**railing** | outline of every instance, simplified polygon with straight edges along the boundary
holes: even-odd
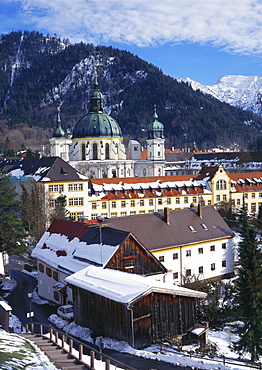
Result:
[[[92,347],[79,341],[71,336],[50,326],[43,324],[32,322],[25,325],[27,333],[31,333],[33,335],[38,335],[47,339],[51,341],[66,352],[71,356],[76,359],[83,364],[88,368],[94,370],[97,368],[101,369],[101,362],[105,362],[105,370],[137,370],[118,361],[103,353],[101,347],[99,352]],[[39,329],[36,334],[36,327]]]
[[[164,353],[166,351],[169,353],[179,354],[184,357],[187,357],[200,360],[205,360],[216,363],[221,363],[224,365],[228,364],[229,365],[236,365],[240,368],[241,366],[244,369],[250,368],[251,369],[257,369],[262,370],[262,363],[256,363],[249,361],[247,361],[239,360],[235,358],[231,358],[224,356],[216,356],[215,353],[212,357],[210,356],[211,355],[198,353],[198,354],[193,353],[193,351],[181,351],[170,346],[165,344],[159,344],[160,353]]]

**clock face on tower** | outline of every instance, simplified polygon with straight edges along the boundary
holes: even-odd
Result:
[[[156,132],[155,135],[156,138],[160,138],[160,132]]]

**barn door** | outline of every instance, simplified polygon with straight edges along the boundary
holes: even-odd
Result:
[[[151,314],[148,314],[141,317],[133,319],[134,330],[135,348],[142,348],[151,344],[152,340],[151,329]]]

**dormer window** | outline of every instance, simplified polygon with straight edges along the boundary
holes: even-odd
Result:
[[[191,232],[196,232],[195,228],[191,225],[188,226]]]

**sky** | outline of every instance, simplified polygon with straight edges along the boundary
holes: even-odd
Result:
[[[252,75],[262,76],[262,2],[258,0],[170,0],[161,1],[151,0],[13,0],[1,0],[0,23],[0,32],[4,34],[19,30],[38,31],[44,34],[56,35],[62,39],[67,38],[73,43],[81,41],[94,44],[110,46],[129,51],[160,68],[167,75],[178,78],[188,77],[205,85],[213,85],[224,75]]]

